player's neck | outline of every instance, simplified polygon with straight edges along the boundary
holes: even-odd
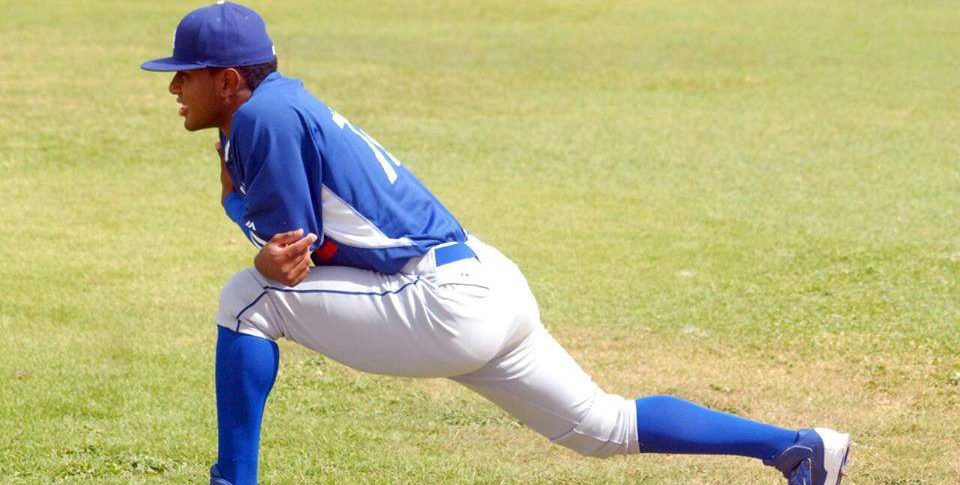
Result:
[[[233,116],[242,104],[249,100],[253,92],[247,89],[243,89],[225,103],[225,109],[222,117],[217,125],[224,136],[229,136]]]

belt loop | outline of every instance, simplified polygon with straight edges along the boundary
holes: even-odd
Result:
[[[467,245],[461,242],[458,242],[454,244],[438,247],[434,249],[434,253],[436,268],[447,264],[476,256],[475,252]]]

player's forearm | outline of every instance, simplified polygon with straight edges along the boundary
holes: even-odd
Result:
[[[252,240],[250,236],[250,230],[246,223],[246,210],[242,194],[232,191],[223,195],[222,202],[225,212],[230,219],[235,222],[247,238]]]
[[[242,227],[245,227],[244,223],[246,212],[242,195],[236,192],[229,192],[223,196],[222,203],[225,211],[229,218]]]
[[[236,223],[247,238],[250,238],[249,229],[245,223],[246,217],[246,209],[243,196],[234,190],[234,185],[231,177],[226,167],[222,150],[218,141],[216,148],[221,160],[221,203],[228,217]]]
[[[223,156],[218,147],[218,153],[220,153],[221,159],[221,170],[220,174],[221,186],[221,201],[226,207],[226,199],[230,194],[235,192],[234,184],[231,176],[226,166]]]

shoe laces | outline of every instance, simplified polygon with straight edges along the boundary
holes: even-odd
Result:
[[[798,464],[788,475],[788,485],[812,485],[812,473],[809,459],[805,459]]]

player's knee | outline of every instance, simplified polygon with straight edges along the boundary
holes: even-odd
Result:
[[[231,277],[221,291],[219,304],[216,319],[218,325],[245,333],[251,333],[273,339],[277,338],[269,325],[265,320],[262,309],[256,304],[262,300],[264,291],[261,285],[251,273],[251,269],[245,269]]]
[[[224,286],[221,290],[217,315],[217,321],[222,325],[236,320],[239,312],[243,307],[250,296],[255,296],[259,289],[253,283],[247,269],[245,269],[233,275]]]
[[[571,449],[584,456],[603,458],[619,454],[637,453],[635,413],[633,401],[614,394],[599,393],[595,396],[590,409],[583,418],[571,431],[552,441]]]

